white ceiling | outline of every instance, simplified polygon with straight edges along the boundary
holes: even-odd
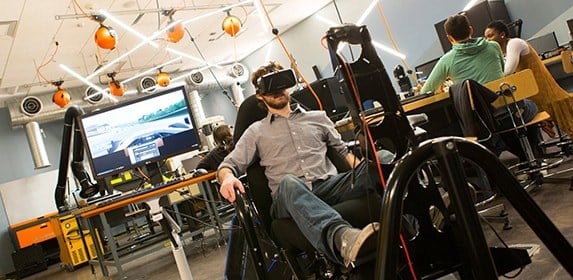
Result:
[[[49,82],[63,80],[63,88],[82,87],[83,83],[61,68],[60,63],[86,78],[98,68],[109,67],[89,80],[95,84],[108,82],[107,73],[117,71],[120,81],[179,57],[165,48],[171,48],[197,58],[203,56],[209,64],[239,61],[272,39],[269,23],[257,7],[261,3],[268,12],[273,25],[282,32],[326,5],[331,0],[271,0],[267,1],[197,0],[62,0],[53,1],[18,0],[13,1],[0,1],[0,31],[10,29],[1,23],[16,21],[15,34],[0,34],[0,107],[4,107],[7,100],[14,98],[53,91],[55,87],[40,77],[44,76]],[[133,50],[142,40],[108,18],[103,23],[113,28],[118,34],[116,49],[110,50],[98,48],[94,41],[94,33],[100,25],[90,17],[99,14],[102,10],[108,12],[120,21],[147,37],[166,27],[169,21],[161,12],[175,9],[174,20],[191,21],[186,26],[188,32],[179,43],[169,43],[163,33],[152,41],[158,44],[157,48],[145,43],[140,49]],[[225,7],[236,5],[229,11],[243,22],[242,32],[234,37],[228,35],[222,31],[222,20],[226,17]],[[183,57],[162,69],[168,73],[202,67],[206,63]],[[130,54],[113,65],[109,64],[126,53]],[[84,16],[82,10],[90,16]],[[134,24],[138,16],[142,17]],[[46,64],[38,71],[39,66]]]

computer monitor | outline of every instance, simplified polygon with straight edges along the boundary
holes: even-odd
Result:
[[[440,58],[439,56],[438,58],[436,58],[421,64],[415,67],[415,69],[416,75],[419,81],[425,81],[428,77]]]
[[[542,56],[546,53],[559,49],[559,45],[554,32],[551,32],[539,37],[533,38],[527,41],[533,48],[537,51],[538,55]]]
[[[79,116],[78,121],[82,136],[86,147],[88,158],[94,178],[99,179],[144,165],[149,169],[158,169],[157,163],[167,158],[201,148],[198,132],[190,108],[184,87],[180,86],[158,93],[127,101]]]

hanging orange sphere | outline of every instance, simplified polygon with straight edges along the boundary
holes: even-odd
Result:
[[[163,72],[159,72],[157,75],[156,80],[158,85],[162,87],[167,87],[170,83],[170,77],[168,73]]]
[[[115,96],[121,96],[124,94],[125,90],[122,84],[116,81],[111,81],[108,83],[109,89],[111,94]]]
[[[231,36],[234,36],[240,31],[241,27],[241,22],[239,18],[235,16],[231,15],[229,15],[223,20],[222,27],[222,28],[225,32]]]
[[[171,42],[176,43],[180,41],[184,36],[184,28],[182,23],[178,23],[176,24],[167,30],[167,39]]]
[[[62,108],[63,108],[69,104],[71,99],[70,94],[66,91],[63,89],[58,88],[58,89],[53,95],[52,101],[57,105]]]
[[[115,31],[110,27],[104,25],[100,25],[100,26],[95,33],[94,38],[96,43],[100,48],[107,49],[111,50],[115,48],[117,35]]]

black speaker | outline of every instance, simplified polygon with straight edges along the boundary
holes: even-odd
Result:
[[[335,77],[331,77],[318,80],[311,83],[310,85],[320,100],[328,116],[334,121],[336,121],[344,117],[345,114],[348,110],[340,83],[339,83]],[[290,95],[294,102],[299,104],[304,108],[308,110],[320,110],[318,103],[308,88],[303,88],[295,91]]]
[[[45,254],[43,250],[41,245],[35,244],[13,252],[12,255],[12,260],[16,271],[15,272],[17,279],[20,279],[30,275],[47,269],[47,263],[45,258]]]

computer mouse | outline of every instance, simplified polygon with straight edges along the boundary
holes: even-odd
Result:
[[[196,169],[193,173],[193,177],[198,177],[202,175],[207,174],[208,172],[207,170],[200,168],[198,169]]]

